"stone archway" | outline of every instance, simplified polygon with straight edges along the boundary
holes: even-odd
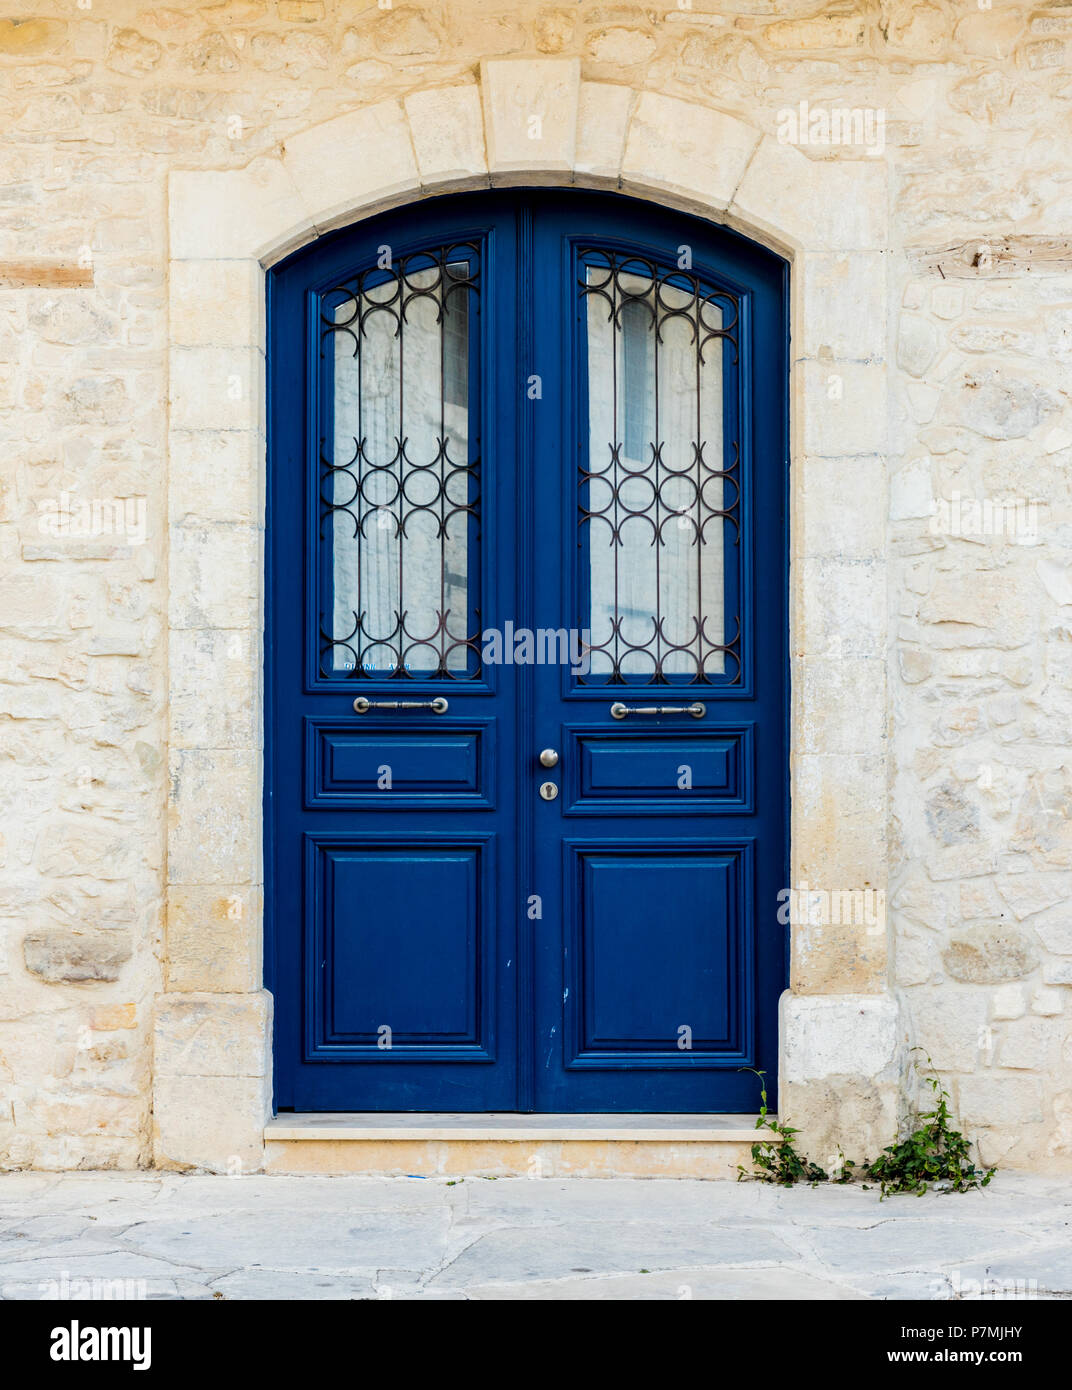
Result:
[[[264,446],[264,270],[297,247],[346,223],[401,203],[451,190],[526,183],[619,188],[732,226],[789,257],[793,274],[791,521],[792,651],[792,883],[833,892],[885,891],[887,755],[885,513],[887,171],[880,162],[815,162],[732,116],[653,91],[581,80],[579,60],[517,59],[482,63],[479,82],[420,90],[339,116],[289,139],[276,155],[231,172],[177,170],[170,179],[169,604],[170,775],[165,992],[157,998],[154,1061],[154,1150],[156,1164],[246,1172],[262,1165],[264,1121],[271,1112],[271,999],[261,985],[261,669]],[[892,1135],[901,1088],[901,1040],[896,1003],[889,991],[885,921],[842,925],[796,923],[792,930],[791,987],[782,1000],[780,1102],[816,1152],[876,1149]]]

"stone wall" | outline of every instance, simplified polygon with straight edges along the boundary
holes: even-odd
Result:
[[[585,80],[612,85],[633,111],[646,91],[733,116],[815,160],[846,166],[844,218],[868,216],[877,161],[891,172],[890,292],[851,255],[830,259],[828,294],[846,305],[837,330],[809,343],[805,303],[799,392],[823,394],[840,412],[801,502],[828,558],[794,562],[794,585],[808,588],[809,679],[849,706],[861,662],[889,664],[889,710],[861,708],[862,742],[845,756],[837,799],[812,798],[798,774],[798,809],[886,883],[886,836],[868,837],[876,807],[887,808],[893,970],[909,1027],[893,1041],[927,1048],[988,1158],[1035,1169],[1072,1165],[1072,936],[1068,904],[1072,867],[1072,536],[1066,475],[1072,460],[1067,374],[1072,352],[1072,249],[1062,239],[1072,205],[1066,53],[1072,51],[1072,4],[817,4],[791,0],[693,0],[692,5],[383,5],[333,0],[248,0],[151,8],[132,0],[32,0],[0,18],[0,1159],[10,1167],[134,1166],[152,1160],[153,1002],[162,991],[190,991],[162,1008],[157,1090],[205,1094],[190,1076],[227,1074],[232,1002],[201,1026],[206,983],[263,1020],[265,1004],[247,957],[230,946],[259,883],[239,807],[212,793],[222,767],[249,764],[255,744],[240,718],[206,732],[197,690],[250,662],[258,623],[230,578],[258,556],[235,548],[236,521],[256,519],[260,497],[232,488],[226,441],[214,459],[176,445],[176,426],[198,430],[197,405],[174,362],[168,459],[168,348],[205,347],[206,302],[220,318],[256,281],[205,286],[169,280],[168,179],[175,170],[226,171],[299,150],[310,127],[385,99],[476,83],[482,59],[578,57]],[[886,984],[887,938],[803,928],[795,935],[794,988],[802,996],[870,996]],[[243,1060],[232,1091],[217,1086],[205,1117],[221,1124],[264,1083]],[[203,815],[171,839],[171,921],[164,923],[168,805],[196,797]],[[850,144],[824,142],[823,115],[844,107],[861,113]],[[235,420],[246,421],[260,379],[255,359],[232,391]],[[189,469],[210,469],[220,484],[187,506]],[[807,1014],[787,1026],[786,1047],[808,1052]],[[896,1070],[882,1014],[875,1064]],[[889,625],[884,624],[882,556],[889,552]],[[212,960],[192,922],[214,923]],[[891,487],[875,447],[889,432]],[[650,94],[642,115],[657,130],[663,109]],[[849,1091],[833,1075],[832,1114]]]

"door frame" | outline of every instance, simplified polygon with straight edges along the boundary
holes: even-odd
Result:
[[[431,88],[344,114],[292,136],[281,151],[230,172],[178,170],[169,179],[171,338],[169,358],[169,766],[166,987],[156,1002],[154,1061],[155,1160],[162,1165],[250,1172],[263,1163],[263,1123],[271,1112],[271,995],[263,989],[262,735],[263,515],[265,455],[264,271],[300,245],[350,221],[439,192],[518,183],[613,188],[731,226],[789,259],[792,283],[790,503],[791,707],[791,883],[884,895],[887,881],[886,484],[886,314],[888,170],[884,161],[813,161],[734,116],[679,98],[582,80],[576,59],[504,59],[482,63],[479,83]],[[895,1126],[905,1064],[898,1010],[888,979],[888,930],[884,914],[879,928],[791,921],[792,981],[781,1002],[781,1105],[814,1143],[873,1148],[887,1142]],[[535,140],[526,119],[531,111],[548,113]],[[840,634],[861,633],[851,651],[836,652]]]
[[[407,205],[302,248],[274,268],[268,279],[268,483],[265,520],[264,977],[275,1002],[274,1057],[277,1109],[357,1109],[346,1097],[360,1093],[368,1110],[564,1111],[730,1113],[759,1106],[759,1083],[748,1069],[762,1066],[770,1105],[776,1105],[777,1002],[788,980],[788,943],[767,904],[787,878],[789,676],[787,582],[788,264],[734,232],[617,192],[538,187],[483,190]],[[636,735],[605,715],[611,699],[658,700],[685,697],[686,687],[573,685],[561,667],[517,672],[512,695],[494,666],[472,682],[406,681],[405,697],[450,693],[445,734],[466,720],[494,720],[499,787],[472,820],[444,824],[423,798],[397,793],[344,828],[306,782],[313,743],[293,738],[292,723],[357,729],[348,705],[362,685],[321,676],[315,639],[324,603],[316,441],[330,431],[330,368],[323,368],[317,290],[348,283],[387,244],[398,263],[428,246],[481,244],[481,342],[470,355],[470,371],[482,371],[470,425],[481,440],[480,606],[487,626],[508,617],[521,628],[582,624],[574,457],[588,398],[581,305],[576,290],[578,244],[593,240],[602,249],[667,265],[689,244],[690,272],[737,299],[722,401],[726,437],[734,442],[736,540],[728,547],[722,575],[725,612],[739,614],[741,648],[735,680],[686,690],[708,701],[709,722],[684,733],[714,736],[741,726],[741,797],[715,805],[651,808],[603,807],[598,828],[563,802],[564,815],[535,801],[534,753],[562,721],[579,744],[591,733],[623,743]],[[316,1041],[322,1020],[321,977],[319,912],[318,855],[333,850],[463,844],[487,841],[480,857],[503,876],[482,885],[480,919],[487,923],[481,1010],[490,1051],[464,1057],[445,1044],[371,1054]],[[576,1059],[583,911],[577,875],[590,856],[622,853],[633,834],[635,853],[725,851],[736,865],[725,980],[733,1041],[720,1048]],[[561,980],[546,992],[558,948],[522,913],[510,913],[539,883],[558,907],[571,966],[564,1019],[560,1017]],[[568,1045],[561,1069],[536,1067],[537,1037]],[[522,387],[538,367],[543,389],[539,406],[523,402]],[[397,684],[373,682],[365,693],[398,698]],[[537,874],[541,836],[557,847]],[[410,714],[390,730],[429,731]],[[541,615],[536,594],[554,595],[552,608]],[[560,458],[558,478],[535,462]],[[570,1086],[586,1095],[583,1105],[568,1104]],[[647,736],[683,735],[662,723]]]

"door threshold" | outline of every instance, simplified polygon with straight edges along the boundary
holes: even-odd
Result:
[[[279,1173],[356,1173],[407,1176],[645,1176],[735,1178],[738,1163],[750,1166],[750,1147],[758,1139],[755,1114],[673,1114],[363,1113],[298,1113],[283,1114],[269,1121],[264,1130],[266,1170]]]

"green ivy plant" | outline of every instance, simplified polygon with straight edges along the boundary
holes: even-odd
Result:
[[[760,1140],[750,1147],[755,1171],[751,1172],[738,1164],[738,1181],[753,1179],[783,1186],[791,1186],[801,1181],[813,1184],[828,1181],[828,1174],[819,1166],[797,1153],[792,1141],[798,1130],[769,1117],[768,1098],[763,1079],[765,1072],[752,1068],[742,1068],[754,1072],[761,1081],[761,1105],[755,1128],[766,1130],[777,1136],[777,1140]]]
[[[880,1189],[880,1201],[890,1196],[911,1193],[922,1195],[928,1191],[963,1192],[988,1186],[997,1168],[981,1169],[972,1161],[970,1141],[950,1125],[949,1097],[929,1056],[924,1052],[931,1074],[922,1078],[935,1095],[934,1109],[917,1115],[909,1137],[887,1147],[874,1162],[857,1163],[840,1155],[835,1177],[797,1151],[792,1140],[799,1130],[770,1118],[762,1071],[752,1069],[761,1081],[761,1105],[756,1127],[776,1136],[751,1145],[752,1171],[738,1164],[738,1181],[752,1179],[787,1187],[804,1181],[812,1185],[828,1181],[844,1184],[860,1180],[865,1188],[876,1182]]]
[[[922,1195],[929,1190],[960,1192],[987,1187],[997,1168],[979,1169],[971,1158],[971,1143],[957,1130],[950,1127],[949,1097],[929,1056],[924,1052],[931,1074],[922,1078],[931,1089],[935,1099],[934,1109],[916,1116],[917,1127],[903,1140],[889,1147],[869,1166],[868,1175],[880,1185],[882,1198],[900,1194]]]

